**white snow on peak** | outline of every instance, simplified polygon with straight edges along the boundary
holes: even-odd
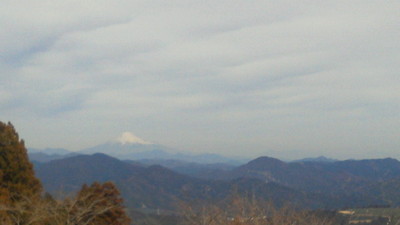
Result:
[[[153,144],[150,142],[148,142],[138,137],[132,133],[130,132],[123,132],[121,136],[117,138],[117,141],[121,144],[142,144],[146,145],[149,144]]]

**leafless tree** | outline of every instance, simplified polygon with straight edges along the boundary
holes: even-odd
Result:
[[[302,211],[296,210],[290,207],[285,207],[277,208],[272,203],[258,200],[234,196],[228,203],[216,204],[197,203],[195,204],[182,204],[181,210],[182,218],[181,224],[184,225],[332,225],[333,223],[330,219],[319,217],[307,211]]]
[[[46,198],[32,198],[20,196],[18,201],[11,204],[0,204],[0,224],[3,225],[101,225],[105,224],[114,225],[128,225],[131,221],[124,215],[121,216],[121,205],[116,203],[115,199],[110,197],[109,193],[105,194],[91,191],[80,191],[76,196],[63,199],[64,200],[57,200]],[[122,218],[108,218],[115,216],[119,216]]]

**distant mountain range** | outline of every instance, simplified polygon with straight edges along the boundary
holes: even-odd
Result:
[[[28,154],[29,158],[31,161],[42,162],[48,162],[54,160],[66,158],[74,156],[79,155],[79,153],[60,148],[55,148],[37,149],[29,148],[28,150]]]
[[[100,145],[79,151],[79,153],[83,154],[87,154],[102,153],[121,159],[139,160],[142,159],[167,160],[177,160],[189,162],[208,163],[221,163],[240,164],[240,161],[226,157],[216,154],[205,154],[171,153],[177,151],[161,145],[151,144],[147,144],[129,143],[123,144],[116,142],[111,142]]]
[[[72,153],[74,153],[73,152],[66,149],[60,148],[50,148],[40,149],[30,148],[29,147],[28,152],[32,154],[35,153],[41,153],[49,155],[66,155]]]
[[[264,156],[249,161],[233,159],[215,154],[193,154],[181,153],[167,147],[151,143],[126,132],[118,139],[93,147],[74,152],[63,149],[28,149],[29,157],[34,163],[37,176],[41,179],[46,190],[54,194],[62,192],[76,191],[85,183],[112,181],[116,183],[130,208],[152,210],[158,209],[173,210],[177,201],[195,201],[196,199],[221,200],[232,194],[232,189],[241,194],[245,194],[272,201],[279,205],[288,202],[303,207],[314,208],[333,209],[345,207],[361,207],[371,205],[383,205],[400,206],[400,162],[393,158],[361,160],[346,160],[342,161],[331,159],[325,157],[307,158],[290,162],[285,162],[278,159]]]
[[[120,189],[130,208],[143,209],[156,209],[173,210],[177,201],[193,201],[197,199],[221,200],[230,195],[234,189],[239,193],[270,200],[280,205],[286,202],[303,207],[314,208],[333,209],[345,207],[359,207],[371,205],[385,205],[400,206],[400,162],[390,158],[382,159],[337,161],[329,163],[316,161],[296,162],[287,163],[277,159],[268,157],[260,157],[240,166],[232,166],[224,164],[203,164],[169,160],[160,160],[124,161],[102,154],[80,155],[43,163],[35,162],[35,168],[36,174],[42,181],[46,190],[55,193],[76,191],[85,183],[109,181],[115,182]],[[155,164],[159,164],[172,168],[168,169]]]
[[[260,157],[230,171],[204,175],[203,178],[228,180],[240,178],[240,177],[255,178],[267,182],[272,182],[301,191],[308,193],[312,193],[331,198],[337,203],[347,206],[385,205],[400,206],[400,198],[394,201],[393,195],[400,196],[400,189],[395,185],[400,184],[400,161],[390,158],[381,159],[336,161],[331,163],[310,161],[302,162],[295,162],[287,163],[277,159],[268,157]],[[384,193],[391,193],[390,195]]]
[[[205,163],[189,162],[180,160],[160,159],[142,159],[140,160],[126,160],[124,161],[135,165],[148,166],[155,165],[159,165],[179,173],[195,177],[200,177],[204,174],[212,174],[219,173],[222,171],[228,171],[233,169],[238,166],[232,164],[226,163],[209,163],[203,164]]]
[[[49,162],[45,163],[35,163],[35,168],[36,174],[43,183],[45,190],[57,195],[57,193],[76,191],[85,183],[111,181],[115,182],[121,191],[128,207],[132,208],[161,209],[167,210],[176,209],[177,205],[180,201],[192,201],[197,199],[206,200],[221,200],[232,194],[233,190],[243,193],[251,194],[256,193],[266,199],[270,199],[279,204],[289,201],[297,202],[310,207],[318,205],[322,207],[324,204],[318,198],[275,183],[266,183],[256,179],[248,178],[242,178],[226,181],[206,180],[192,177],[180,174],[160,166],[154,166],[144,167],[121,161],[106,155],[97,153],[93,155],[81,155]]]
[[[224,163],[236,165],[239,165],[247,161],[244,159],[237,159],[226,157],[216,154],[203,154],[183,153],[165,146],[148,142],[128,132],[124,132],[120,137],[113,141],[111,141],[92,147],[73,152],[65,149],[54,149],[50,148],[44,149],[28,149],[29,155],[32,161],[47,162],[56,159],[60,159],[80,154],[89,154],[102,153],[123,160],[141,160],[145,159],[154,160],[175,160],[187,162],[192,162],[205,164]]]
[[[338,161],[338,160],[325,157],[326,156],[318,156],[320,157],[311,158],[313,157],[308,158],[304,158],[299,160],[295,160],[291,162],[321,162],[330,163]]]

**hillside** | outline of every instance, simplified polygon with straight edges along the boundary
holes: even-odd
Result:
[[[312,207],[324,207],[327,202],[319,196],[310,195],[272,182],[266,183],[257,179],[249,178],[241,178],[225,181],[207,180],[186,176],[160,166],[154,166],[144,167],[127,163],[103,154],[95,154],[93,155],[82,155],[60,160],[56,160],[46,163],[37,164],[35,169],[37,176],[41,179],[46,190],[52,193],[75,191],[84,183],[90,183],[94,181],[106,181],[110,180],[116,183],[126,201],[127,206],[132,208],[169,209],[173,208],[181,201],[191,201],[197,199],[206,199],[215,200],[222,199],[230,195],[234,189],[240,193],[255,194],[257,197],[274,200],[277,204],[282,204],[289,201],[303,206]]]
[[[136,165],[148,166],[155,165],[159,165],[172,170],[176,172],[190,176],[196,177],[200,177],[205,174],[213,174],[225,171],[229,171],[237,167],[231,164],[223,163],[206,163],[208,164],[201,163],[189,162],[180,160],[162,159],[143,159],[141,160],[123,160],[126,162]]]
[[[294,162],[288,163],[269,157],[260,157],[245,164],[229,172],[217,175],[215,178],[232,179],[242,177],[250,177],[269,182],[270,181],[279,183],[283,185],[309,192],[320,193],[333,193],[354,192],[360,188],[369,184],[396,178],[400,176],[400,162],[394,159],[354,160],[338,161],[329,163],[319,162]]]
[[[400,178],[400,162],[394,159],[388,158],[384,159],[352,160],[329,162],[310,161],[304,162],[284,162],[275,158],[265,157],[260,157],[229,171],[215,170],[210,173],[205,173],[196,175],[199,177],[217,180],[229,180],[241,178],[253,178],[265,182],[273,182],[297,190],[316,195],[325,200],[327,208],[344,207],[350,206],[355,207],[361,207],[371,205],[389,205],[396,206],[400,205],[400,199],[395,196],[400,196],[399,186]]]
[[[124,161],[103,154],[81,155],[49,162],[36,164],[36,175],[41,179],[46,190],[55,193],[75,191],[84,183],[111,181],[115,182],[126,200],[126,204],[131,208],[150,209],[173,209],[179,201],[193,201],[197,199],[221,200],[227,197],[235,190],[240,193],[253,194],[260,198],[272,200],[277,204],[282,204],[286,202],[303,207],[332,209],[346,207],[362,207],[372,205],[400,205],[400,198],[390,196],[400,196],[399,185],[400,163],[395,159],[353,160],[330,162],[285,162],[271,157],[261,157],[235,168],[229,168],[219,164],[212,165],[196,164],[177,161],[153,160],[145,160],[140,162]],[[165,164],[173,169],[168,169],[162,166],[153,164]],[[185,175],[176,171],[187,170]],[[186,174],[195,175],[195,178]]]

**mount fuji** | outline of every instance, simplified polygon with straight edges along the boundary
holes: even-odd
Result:
[[[178,160],[190,162],[205,163],[232,163],[237,164],[236,160],[232,159],[216,154],[204,154],[182,153],[172,148],[150,142],[138,137],[132,133],[128,132],[124,132],[121,136],[112,141],[89,148],[78,151],[78,153],[83,154],[88,154],[101,153],[109,155],[122,160],[138,160],[145,159],[168,160]]]
[[[142,158],[141,155],[145,156],[147,155],[151,158],[158,156],[162,157],[166,152],[175,151],[167,147],[149,142],[144,140],[129,132],[123,132],[122,135],[114,140],[92,147],[88,148],[78,151],[78,152],[82,154],[87,154],[102,153],[121,159],[131,159]]]

